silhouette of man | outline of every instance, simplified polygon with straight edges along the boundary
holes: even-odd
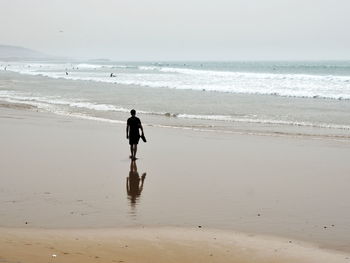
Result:
[[[139,118],[135,116],[136,112],[133,108],[130,112],[131,116],[127,121],[126,134],[127,139],[129,139],[130,149],[131,154],[130,158],[133,160],[136,160],[137,145],[139,141],[140,137],[139,129],[140,130],[141,128],[142,134],[143,137],[144,135],[143,127]]]

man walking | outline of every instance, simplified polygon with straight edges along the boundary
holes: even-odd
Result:
[[[140,137],[139,129],[140,130],[141,128],[142,136],[144,136],[144,133],[143,128],[141,122],[139,118],[135,116],[137,112],[133,109],[129,112],[131,113],[131,117],[127,120],[126,135],[127,139],[129,139],[130,149],[131,154],[130,158],[133,160],[136,160],[137,145],[139,141]]]

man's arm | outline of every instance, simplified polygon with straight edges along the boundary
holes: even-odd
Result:
[[[143,136],[144,134],[143,127],[141,122],[139,118],[139,129],[141,129],[142,133]]]
[[[139,127],[141,130],[142,131],[142,135],[144,135],[143,127],[141,123],[140,122],[140,127]]]
[[[129,139],[129,124],[127,124],[126,129],[126,138]]]

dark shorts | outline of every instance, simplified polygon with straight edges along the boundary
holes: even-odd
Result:
[[[130,135],[129,138],[129,144],[131,145],[138,144],[140,137],[140,135]]]

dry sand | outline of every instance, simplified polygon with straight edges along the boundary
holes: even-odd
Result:
[[[124,125],[110,124],[36,112],[20,105],[3,105],[0,109],[0,162],[1,168],[0,205],[0,262],[117,262],[350,262],[348,256],[350,249],[350,207],[349,203],[350,153],[349,142],[303,138],[277,137],[225,134],[187,130],[145,127],[149,143],[140,145],[138,165],[139,173],[147,172],[143,192],[133,199],[126,191],[126,178],[129,174],[128,148]],[[342,252],[331,252],[323,249],[335,249]],[[254,233],[254,235],[238,234],[238,232]],[[314,244],[309,245],[298,240]]]
[[[208,262],[225,262],[240,263],[257,262],[261,263],[306,262],[328,263],[349,262],[349,258],[345,254],[326,251],[318,249],[309,245],[283,239],[252,236],[225,231],[198,229],[170,228],[134,228],[112,229],[47,230],[37,229],[6,229],[0,229],[0,262],[27,262],[31,263],[52,262],[152,262],[181,262],[185,263]]]

